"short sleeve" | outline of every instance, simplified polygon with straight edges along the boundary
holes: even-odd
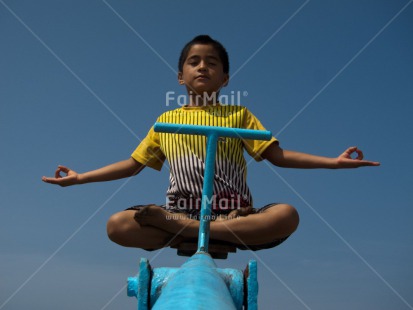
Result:
[[[163,164],[165,160],[165,156],[162,151],[160,145],[160,141],[159,134],[154,131],[152,126],[147,135],[141,142],[131,155],[132,158],[141,163],[156,170],[161,170]]]
[[[261,140],[243,140],[244,146],[249,155],[257,161],[262,161],[261,155],[267,148],[270,145],[275,142],[278,143],[278,140],[273,137],[269,141]],[[259,130],[266,130],[258,119],[247,109],[245,109],[244,118],[244,128],[248,129]]]

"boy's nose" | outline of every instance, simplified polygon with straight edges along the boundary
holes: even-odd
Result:
[[[199,68],[197,69],[205,71],[207,68],[206,62],[205,61],[201,61],[199,65]]]

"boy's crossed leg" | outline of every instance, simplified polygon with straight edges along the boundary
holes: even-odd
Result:
[[[276,204],[260,213],[251,214],[224,221],[210,221],[210,238],[216,240],[224,241],[236,244],[249,245],[257,245],[269,243],[275,240],[287,237],[295,231],[298,225],[299,219],[297,211],[292,206],[285,204]],[[173,234],[178,234],[183,237],[190,239],[197,238],[200,222],[184,216],[173,217],[169,212],[158,206],[144,206],[141,210],[137,211],[134,218],[142,226],[149,226],[162,227],[162,229]]]
[[[107,232],[109,239],[118,244],[127,247],[135,247],[150,250],[154,250],[169,246],[173,246],[182,242],[184,238],[178,234],[170,233],[158,227],[140,225],[134,218],[136,211],[134,210],[125,210],[112,215],[107,222]]]
[[[175,246],[186,239],[197,239],[200,222],[190,218],[186,214],[178,213],[171,213],[160,207],[155,205],[141,207],[138,211],[130,210],[122,211],[112,216],[108,223],[108,234],[110,239],[115,242],[124,246],[137,247],[147,249],[156,249],[168,246]],[[299,217],[297,211],[292,206],[285,204],[277,204],[267,208],[261,212],[227,220],[215,221],[211,221],[210,226],[210,239],[233,243],[239,245],[258,245],[267,244],[287,237],[295,231],[299,222]]]

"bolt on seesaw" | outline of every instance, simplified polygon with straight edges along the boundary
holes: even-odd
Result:
[[[270,140],[272,136],[270,131],[210,126],[161,123],[155,123],[154,128],[155,132],[178,134],[205,135],[207,139],[204,179],[202,193],[200,227],[198,237],[198,245],[196,253],[191,257],[179,268],[151,268],[147,259],[141,258],[139,276],[128,278],[128,296],[138,297],[138,310],[155,309],[171,309],[178,307],[185,309],[257,309],[258,284],[257,277],[257,262],[251,259],[245,271],[233,269],[224,269],[216,268],[216,264],[208,253],[209,245],[209,238],[215,162],[218,139],[222,137],[237,138],[251,140]]]

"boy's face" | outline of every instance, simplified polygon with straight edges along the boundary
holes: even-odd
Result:
[[[229,76],[228,74],[224,73],[222,63],[216,50],[211,45],[203,44],[196,44],[192,46],[184,63],[182,72],[179,72],[178,77],[179,83],[182,85],[186,85],[188,92],[199,95],[203,95],[205,92],[210,96],[213,92],[218,93],[220,89],[228,84]]]

